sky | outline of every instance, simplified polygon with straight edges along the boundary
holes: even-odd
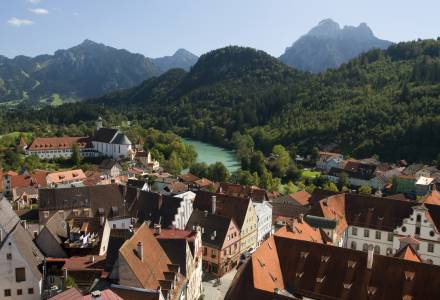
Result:
[[[439,0],[310,0],[102,0],[0,0],[0,55],[11,57],[18,55],[34,56],[40,54],[50,54],[59,49],[69,48],[88,39],[118,48],[122,48],[151,57],[159,57],[173,54],[178,48],[185,48],[198,56],[211,50],[230,45],[247,46],[263,50],[274,56],[280,56],[285,49],[323,19],[331,18],[341,25],[357,25],[364,21],[370,26],[377,37],[395,42],[413,40],[419,38],[436,38],[440,35]]]

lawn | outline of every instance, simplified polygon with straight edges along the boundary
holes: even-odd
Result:
[[[302,179],[312,179],[321,175],[321,173],[319,171],[305,170],[302,173]]]

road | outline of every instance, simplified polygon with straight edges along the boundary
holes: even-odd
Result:
[[[237,271],[235,268],[234,270],[226,274],[222,277],[221,276],[221,281],[220,285],[216,286],[214,286],[214,284],[216,280],[215,278],[206,276],[203,280],[202,284],[204,292],[203,291],[204,296],[204,300],[223,300],[235,275]]]

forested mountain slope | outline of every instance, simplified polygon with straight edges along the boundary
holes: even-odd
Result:
[[[274,144],[296,145],[304,152],[315,146],[331,146],[346,153],[358,156],[377,154],[384,160],[406,159],[413,161],[435,159],[440,151],[440,41],[425,40],[392,45],[386,50],[373,50],[335,69],[316,75],[291,69],[265,53],[248,48],[229,47],[213,51],[202,56],[190,72],[172,70],[161,76],[150,79],[137,87],[73,106],[39,110],[40,121],[61,123],[81,119],[80,115],[72,115],[74,111],[80,111],[87,105],[87,122],[101,112],[109,121],[124,119],[137,120],[145,127],[154,126],[160,129],[170,129],[184,135],[220,144],[229,144],[235,131],[247,134],[253,138],[256,147],[268,153]],[[31,112],[15,112],[5,114],[4,119],[28,117],[31,124],[35,118]],[[61,119],[62,114],[67,114],[69,118]]]

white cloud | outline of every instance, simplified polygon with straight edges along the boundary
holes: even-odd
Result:
[[[42,15],[50,14],[48,13],[50,12],[46,9],[42,8],[37,8],[33,9],[29,9],[29,11],[35,14]]]
[[[14,17],[12,17],[7,21],[9,25],[17,27],[28,25],[31,25],[35,23],[31,20],[25,19],[21,19]]]
[[[37,4],[40,3],[41,0],[28,0],[29,2],[33,4]]]

